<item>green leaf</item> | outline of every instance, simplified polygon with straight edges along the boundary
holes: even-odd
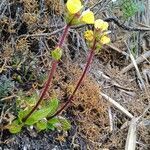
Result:
[[[38,94],[35,92],[30,96],[26,96],[21,90],[18,94],[18,97],[16,101],[18,107],[21,106],[26,105],[30,108],[35,105],[36,102],[38,98]]]
[[[36,126],[39,131],[45,130],[47,127],[47,120],[44,119],[40,120],[40,121],[36,123]]]
[[[62,117],[60,117],[59,120],[61,124],[63,130],[67,131],[68,130],[72,127],[71,126],[70,122],[66,119]]]
[[[48,122],[48,128],[52,130],[53,129],[58,128],[56,129],[61,129],[66,131],[70,129],[71,127],[71,126],[70,122],[66,119],[62,117],[58,117],[56,118],[57,117],[50,119]]]
[[[26,103],[31,106],[34,105],[35,105],[36,102],[38,98],[39,97],[37,93],[36,92],[31,95],[33,96],[25,97],[25,99]]]
[[[53,115],[57,110],[59,105],[59,100],[57,98],[53,98],[55,99],[52,99],[48,105],[48,107],[52,107],[51,110],[48,115],[49,116]],[[52,104],[52,102],[53,102],[53,103]]]
[[[49,121],[48,119],[47,125],[48,129],[53,130],[57,127],[61,125],[60,124],[59,119],[55,117],[55,118],[50,119]]]
[[[17,133],[19,133],[20,132],[22,128],[22,124],[21,123],[20,125],[18,120],[14,120],[11,125],[8,126],[9,131],[14,134]]]
[[[36,123],[40,120],[47,117],[49,113],[50,114],[53,114],[54,112],[58,106],[58,100],[56,99],[52,99],[50,102],[50,104],[48,106],[44,107],[39,110],[35,112],[26,120],[25,124],[28,125],[32,125]]]
[[[52,58],[56,60],[60,60],[62,55],[62,49],[58,47],[56,49],[51,52],[52,56]]]
[[[47,128],[50,130],[54,131],[55,129],[55,127],[53,125],[49,124],[47,124]]]
[[[18,113],[18,118],[21,123],[22,123],[22,119],[32,110],[30,109],[26,110],[20,110]]]

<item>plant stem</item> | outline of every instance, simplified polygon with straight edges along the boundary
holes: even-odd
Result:
[[[45,85],[40,97],[36,104],[32,109],[22,120],[24,122],[27,120],[38,107],[42,101],[45,95],[52,80],[52,79],[57,67],[57,64],[58,62],[54,60],[52,63],[52,68],[49,74],[49,77]]]
[[[94,40],[93,45],[93,46],[90,51],[87,61],[86,65],[82,74],[73,92],[65,103],[56,113],[46,119],[49,119],[47,120],[51,119],[56,116],[64,110],[72,100],[76,92],[80,86],[89,68],[94,56],[94,51],[96,47],[96,40]]]
[[[52,67],[49,74],[48,80],[46,82],[41,94],[39,99],[36,104],[29,113],[30,114],[28,114],[21,120],[24,122],[27,120],[38,107],[42,101],[51,83],[53,77],[56,71],[57,66],[59,61],[55,60],[53,60],[52,65]],[[57,47],[61,48],[63,45],[65,39],[67,35],[70,25],[69,23],[67,26],[66,24],[66,26],[62,35],[62,36],[59,41]]]

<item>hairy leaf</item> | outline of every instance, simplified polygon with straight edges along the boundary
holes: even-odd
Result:
[[[41,120],[40,121],[36,123],[36,126],[39,132],[40,131],[45,130],[47,127],[47,120],[43,119]]]
[[[44,107],[39,110],[35,112],[26,120],[25,124],[28,125],[32,125],[36,123],[40,120],[47,117],[48,114],[53,114],[56,109],[58,106],[58,100],[56,99],[52,99],[50,102],[50,104],[48,106]]]
[[[60,127],[59,119],[57,118],[54,118],[50,119],[47,123],[47,125],[48,129],[53,130],[59,125]]]
[[[67,131],[68,130],[72,127],[71,126],[70,122],[66,119],[62,117],[60,117],[59,120],[61,124],[63,130]]]
[[[20,132],[22,128],[22,124],[21,123],[20,125],[18,120],[14,120],[11,125],[10,124],[8,128],[11,133],[16,134],[14,133],[19,133]]]
[[[20,110],[18,114],[18,118],[21,123],[22,121],[22,119],[32,110],[27,109],[29,110]]]
[[[58,117],[56,118],[57,117],[50,119],[48,122],[48,128],[51,129],[51,130],[56,128],[61,129],[66,131],[70,129],[71,127],[71,126],[70,122],[66,119],[62,117]]]

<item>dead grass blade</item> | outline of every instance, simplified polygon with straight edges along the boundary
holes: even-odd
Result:
[[[113,130],[113,119],[111,109],[109,106],[108,111],[110,124],[110,132],[114,131]]]
[[[135,118],[133,117],[130,123],[130,124],[127,137],[126,141],[125,150],[135,150],[136,146],[136,130],[138,118]]]
[[[127,48],[130,54],[130,58],[136,70],[137,75],[141,83],[141,84],[140,88],[143,89],[147,90],[146,89],[146,87],[143,79],[141,75],[136,61],[133,55],[132,54],[130,49],[127,43],[125,42]],[[142,86],[142,87],[141,88],[141,86]]]
[[[121,50],[114,45],[112,44],[107,44],[108,47],[126,56],[129,56],[129,54]]]
[[[117,102],[105,94],[103,93],[101,93],[101,94],[105,99],[111,103],[117,108],[130,118],[132,119],[134,116],[127,110],[123,107]]]
[[[140,56],[135,60],[137,65],[138,65],[144,61],[148,58],[150,57],[150,51],[147,51],[147,52]],[[123,74],[127,72],[133,68],[134,67],[134,63],[133,62],[131,63],[126,67],[122,69],[120,73]]]

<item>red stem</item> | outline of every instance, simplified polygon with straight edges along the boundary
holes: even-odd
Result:
[[[58,47],[61,48],[67,35],[68,31],[70,27],[70,23],[67,25],[66,26],[64,30],[63,34],[58,43]]]
[[[55,74],[57,66],[59,61],[55,60],[53,60],[52,65],[51,72],[50,70],[49,76],[47,82],[46,82],[41,94],[40,98],[39,99],[36,104],[29,113],[30,114],[28,114],[21,120],[24,122],[27,120],[38,107],[42,101],[49,87],[49,85],[50,85],[54,74]],[[70,25],[69,23],[65,28],[63,34],[58,43],[57,47],[61,48],[67,35]]]
[[[72,100],[76,92],[80,86],[86,74],[91,63],[94,56],[94,52],[96,44],[96,40],[94,40],[93,46],[91,50],[90,51],[87,61],[86,65],[82,74],[73,92],[71,95],[62,107],[53,115],[47,118],[48,120],[51,119],[56,116],[64,110]]]

